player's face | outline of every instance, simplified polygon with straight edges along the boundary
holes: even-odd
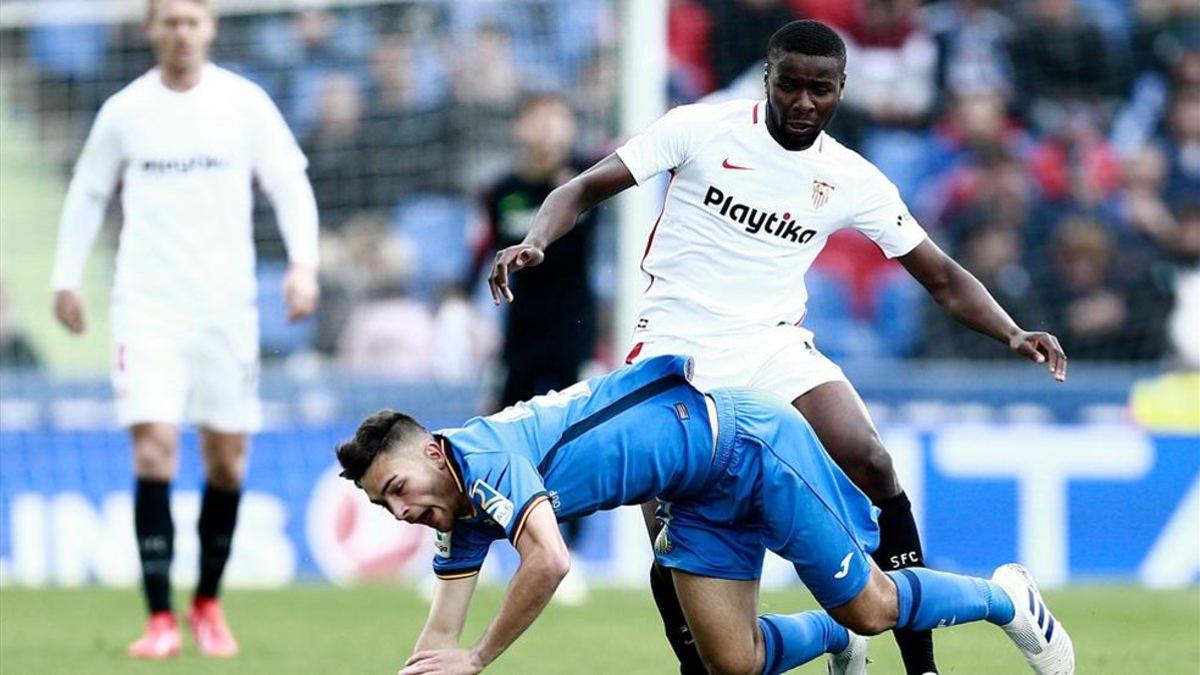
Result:
[[[788,53],[770,61],[766,73],[766,83],[771,133],[787,149],[805,149],[813,143],[835,113],[845,80],[842,66],[837,58]]]
[[[154,50],[159,65],[166,70],[174,72],[184,72],[198,70],[207,61],[209,49],[216,34],[216,21],[212,12],[201,4],[187,0],[159,0],[146,25],[146,35]]]
[[[515,136],[525,151],[535,156],[539,161],[557,166],[564,164],[569,156],[575,134],[575,121],[572,111],[562,102],[544,102],[526,111],[519,117],[514,126]]]
[[[399,449],[378,455],[358,483],[371,501],[385,509],[397,520],[428,526],[443,531],[452,529],[460,504],[459,493],[440,445],[434,440],[427,440],[417,452]]]

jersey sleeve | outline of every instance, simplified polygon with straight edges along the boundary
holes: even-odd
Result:
[[[80,284],[87,258],[102,224],[106,206],[125,163],[124,149],[119,132],[114,105],[110,99],[99,111],[73,172],[61,216],[55,258],[50,283],[54,290],[74,289]]]
[[[308,165],[307,160],[278,108],[264,91],[254,88],[254,95],[246,97],[251,103],[250,118],[251,148],[253,168],[256,174],[262,179],[269,182],[280,176],[305,171]]]
[[[435,535],[435,554],[433,560],[433,570],[436,576],[443,579],[454,579],[470,577],[478,573],[488,553],[491,543],[500,536],[499,530],[492,526],[479,523],[468,522],[458,524],[449,532],[437,531]]]
[[[117,106],[111,99],[101,107],[94,121],[82,151],[74,167],[72,178],[72,186],[77,186],[87,193],[107,198],[115,187],[125,160],[123,146],[119,131]]]
[[[699,145],[705,130],[713,125],[705,123],[705,117],[701,112],[703,108],[696,105],[687,105],[674,108],[616,150],[617,155],[629,170],[636,182],[640,184],[658,174],[675,169],[685,164]]]
[[[466,471],[468,484],[464,487],[474,508],[501,528],[515,547],[527,518],[534,505],[549,498],[542,478],[529,459],[519,455],[498,452],[478,454],[470,458],[470,467]]]
[[[290,261],[314,267],[318,265],[318,211],[313,191],[306,174],[307,160],[277,107],[261,89],[255,89],[251,129],[252,166],[263,190],[269,197],[274,208]]]
[[[855,215],[851,226],[873,240],[889,259],[907,254],[928,237],[927,233],[910,213],[894,184],[875,167],[868,164],[869,170],[862,186],[862,206]]]

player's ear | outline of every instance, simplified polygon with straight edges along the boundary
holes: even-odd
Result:
[[[439,469],[445,466],[446,462],[446,457],[441,445],[436,438],[431,438],[423,445],[422,453],[425,457],[435,464]]]

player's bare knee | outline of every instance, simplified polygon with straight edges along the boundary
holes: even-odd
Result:
[[[246,454],[247,443],[244,436],[232,434],[220,434],[205,431],[202,440],[202,453],[204,457],[206,479],[210,485],[219,489],[234,490],[239,488],[244,478],[246,467]]]
[[[855,633],[866,636],[875,635],[895,628],[898,614],[898,603],[894,584],[878,569],[874,568],[866,587],[848,603],[828,611],[834,619]]]
[[[703,662],[711,675],[758,675],[762,668],[762,659],[752,650],[748,652],[741,650],[722,650],[714,654],[706,654],[702,649],[701,654]]]
[[[244,478],[246,467],[246,463],[244,454],[233,452],[210,454],[205,458],[205,475],[207,483],[216,488],[226,490],[234,490],[239,489]]]
[[[889,621],[884,617],[878,614],[872,614],[866,616],[860,617],[856,626],[850,629],[860,635],[869,636],[877,635],[894,628],[894,621]]]
[[[830,611],[831,616],[839,623],[855,633],[864,636],[873,636],[886,631],[894,627],[894,620],[889,622],[877,606],[872,603],[864,602],[860,603],[853,603]]]
[[[878,435],[872,432],[856,441],[857,449],[856,456],[858,460],[851,472],[855,482],[872,500],[885,499],[893,496],[901,490],[892,459]]]
[[[173,433],[158,429],[135,428],[133,445],[135,474],[141,478],[168,481],[173,478],[177,464],[178,450],[178,441]]]
[[[239,461],[232,463],[212,463],[206,469],[206,481],[210,486],[224,490],[235,490],[239,489],[244,478],[244,463]]]

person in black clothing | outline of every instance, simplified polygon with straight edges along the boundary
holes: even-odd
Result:
[[[1010,51],[1020,94],[1014,100],[1020,114],[1038,130],[1047,131],[1060,126],[1074,106],[1093,107],[1102,113],[1119,91],[1118,72],[1120,63],[1116,63],[1100,29],[1089,21],[1077,3],[1070,0],[1036,0],[1032,5],[1032,15],[1014,37]]]
[[[1166,317],[1170,309],[1170,296],[1147,266],[1118,264],[1120,252],[1112,232],[1101,222],[1089,216],[1071,214],[1058,225],[1051,238],[1050,268],[1040,286],[1044,295],[1049,315],[1057,320],[1056,333],[1062,336],[1062,344],[1083,359],[1131,361],[1160,359],[1166,348]]]
[[[593,211],[584,215],[574,230],[555,244],[555,258],[513,281],[521,291],[522,302],[511,305],[505,321],[502,361],[506,372],[498,403],[501,407],[574,384],[579,378],[581,364],[592,354],[596,333],[595,300],[589,281],[590,255],[596,216]],[[488,234],[472,265],[472,284],[487,257],[491,252],[522,242],[540,205],[552,190],[578,173],[583,167],[570,154],[575,131],[574,115],[565,100],[557,95],[539,94],[523,102],[512,128],[521,154],[513,171],[505,175],[483,193],[482,204]]]
[[[513,280],[514,289],[521,294],[521,302],[510,305],[505,319],[502,363],[505,373],[497,403],[502,408],[554,390],[561,390],[579,381],[581,367],[593,352],[596,336],[596,303],[589,277],[592,244],[597,216],[594,210],[582,215],[574,229],[554,244],[554,258]],[[488,233],[472,264],[468,287],[478,280],[480,270],[490,254],[523,241],[540,206],[551,191],[579,173],[586,165],[571,155],[575,131],[575,116],[565,98],[554,94],[537,94],[522,102],[512,129],[519,155],[515,168],[483,192],[482,203]],[[564,522],[564,532],[568,545],[574,549],[581,533],[580,521]],[[562,601],[583,601],[578,579],[569,583]]]
[[[780,26],[796,18],[795,13],[777,0],[742,0],[726,1],[702,0],[701,4],[708,8],[712,19],[712,35],[710,49],[710,58],[718,89],[726,87],[749,69],[760,65],[763,48],[769,38]]]

